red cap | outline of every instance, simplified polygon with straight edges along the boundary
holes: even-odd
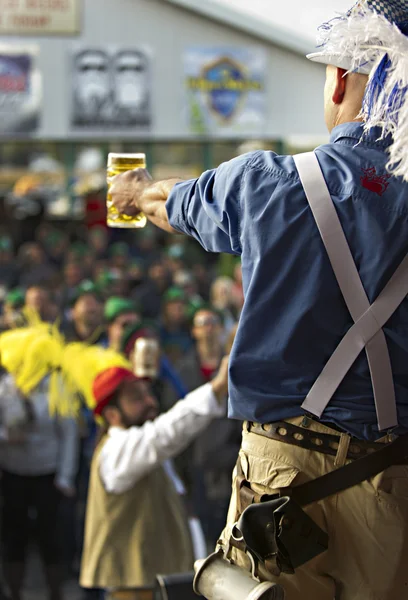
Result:
[[[122,367],[112,367],[98,374],[93,383],[93,393],[96,403],[94,410],[94,415],[101,415],[102,411],[108,404],[121,383],[125,381],[140,381],[140,379],[134,375],[132,371]]]

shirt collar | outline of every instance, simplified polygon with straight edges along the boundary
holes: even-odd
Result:
[[[364,145],[374,145],[377,147],[381,147],[386,148],[392,143],[392,139],[390,135],[383,139],[379,139],[382,132],[380,127],[374,127],[364,134],[363,123],[358,123],[346,123],[336,126],[332,131],[330,137],[331,143],[341,142],[347,140],[351,140],[356,144],[360,143]]]

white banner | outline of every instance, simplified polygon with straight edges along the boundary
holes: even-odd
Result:
[[[65,34],[74,34],[79,32],[80,26],[80,0],[0,0],[0,34],[28,34],[32,35]]]

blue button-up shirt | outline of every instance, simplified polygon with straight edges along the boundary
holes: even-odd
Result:
[[[230,363],[230,417],[259,422],[272,422],[301,415],[301,403],[344,335],[353,323],[337,283],[306,198],[292,157],[261,151],[241,156],[205,173],[199,178],[176,185],[166,205],[171,224],[175,229],[194,237],[209,251],[234,253],[242,257],[245,301]],[[397,178],[387,178],[386,165],[389,140],[377,141],[379,132],[374,130],[359,143],[362,133],[360,123],[338,125],[332,132],[330,143],[317,149],[316,153],[370,302],[378,296],[408,251],[408,184]],[[376,439],[379,435],[367,358],[363,351],[338,389],[323,416],[323,420],[335,424],[361,439]],[[397,398],[400,432],[408,431],[408,302],[406,299],[384,328],[391,359]]]

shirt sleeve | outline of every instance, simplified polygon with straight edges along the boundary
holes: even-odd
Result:
[[[241,209],[243,181],[249,164],[258,153],[250,153],[236,158],[202,174],[199,178],[179,183],[174,187],[166,203],[166,208],[170,223],[175,230],[195,238],[209,252],[222,252],[240,255],[242,250],[241,245]]]
[[[222,417],[225,413],[225,406],[221,406],[216,400],[210,382],[189,394],[185,399],[178,402],[167,412],[161,415],[153,421],[146,422],[143,426],[126,429],[112,428],[109,432],[109,438],[102,449],[99,466],[101,478],[106,490],[110,493],[119,494],[128,490],[140,479],[164,461],[180,453],[192,440],[199,433],[216,417]]]

